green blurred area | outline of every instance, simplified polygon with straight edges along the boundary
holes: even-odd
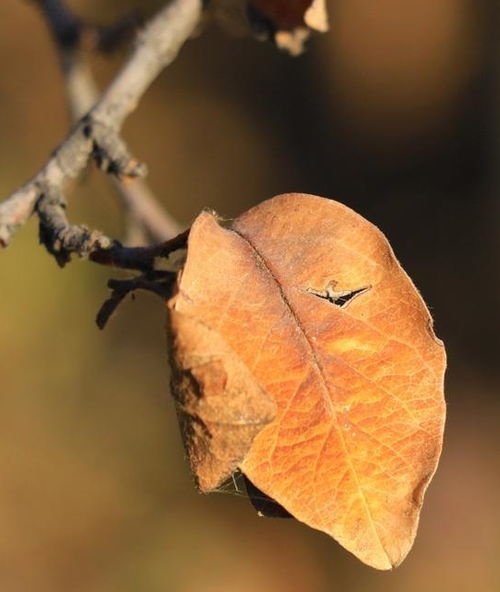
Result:
[[[382,229],[432,309],[438,333],[447,343],[450,366],[447,379],[448,426],[442,463],[427,496],[415,546],[404,564],[393,573],[379,573],[362,565],[329,538],[293,521],[260,519],[241,496],[196,494],[189,476],[168,391],[164,307],[159,300],[144,294],[124,304],[103,333],[92,322],[107,293],[106,281],[114,272],[78,260],[62,271],[38,245],[35,220],[21,231],[10,248],[0,254],[0,588],[1,592],[116,591],[241,592],[418,591],[491,592],[500,588],[499,429],[498,299],[499,293],[498,194],[500,190],[500,54],[496,3],[473,0],[335,0],[330,3],[332,32],[314,40],[307,55],[294,60],[250,39],[234,39],[212,28],[193,40],[148,93],[124,130],[134,154],[149,164],[151,185],[168,210],[187,225],[205,205],[229,217],[276,193],[301,191],[333,197],[358,210]],[[0,7],[0,194],[6,196],[38,169],[69,128],[56,54],[39,13],[29,1],[11,0]],[[120,238],[124,233],[122,214],[105,177],[89,170],[69,193],[69,216]],[[79,0],[68,3],[87,18],[106,23],[134,7],[149,15],[161,2]],[[90,58],[101,85],[110,78],[124,56]]]

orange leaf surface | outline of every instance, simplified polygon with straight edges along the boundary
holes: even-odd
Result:
[[[442,343],[434,336],[430,315],[420,295],[397,261],[383,233],[355,212],[336,202],[304,194],[286,194],[266,201],[237,218],[225,229],[210,212],[200,214],[190,230],[187,259],[178,281],[178,291],[168,304],[172,341],[173,387],[193,472],[201,491],[213,489],[239,468],[256,487],[281,505],[297,519],[328,534],[364,562],[378,569],[389,569],[403,561],[414,540],[424,493],[436,467],[441,450],[445,411],[443,384],[445,353]],[[218,401],[208,413],[205,408],[210,399]]]

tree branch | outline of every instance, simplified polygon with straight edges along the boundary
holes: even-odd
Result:
[[[144,174],[144,167],[131,158],[119,134],[125,118],[135,109],[140,98],[160,72],[173,61],[181,47],[191,34],[199,21],[201,10],[201,0],[176,0],[160,10],[139,35],[134,51],[122,69],[87,115],[83,117],[73,130],[35,177],[0,204],[0,247],[5,247],[10,243],[17,229],[24,224],[35,211],[39,211],[44,242],[51,243],[53,248],[59,248],[59,261],[62,265],[72,252],[85,256],[118,243],[99,234],[99,239],[89,239],[88,229],[75,233],[74,229],[86,227],[71,227],[65,216],[63,190],[68,181],[76,177],[86,166],[89,158],[93,157],[101,168],[121,179],[133,178]],[[76,24],[67,11],[58,16],[57,27],[68,26],[70,30]],[[41,5],[53,10],[62,4],[56,0],[40,0]],[[68,234],[61,231],[69,228],[73,230]],[[46,233],[49,228],[55,232]]]
[[[72,120],[76,123],[98,100],[97,86],[90,70],[82,57],[81,47],[89,44],[85,40],[90,36],[93,40],[92,46],[108,51],[122,42],[138,19],[126,17],[109,27],[90,25],[83,22],[71,12],[63,0],[34,0],[40,7],[55,40],[59,53],[62,71],[64,76],[66,92]],[[145,181],[139,178],[125,182],[116,177],[111,177],[111,181],[125,210],[127,231],[126,244],[137,244],[167,240],[181,231],[181,225],[162,207]]]

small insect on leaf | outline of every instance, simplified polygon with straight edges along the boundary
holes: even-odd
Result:
[[[264,202],[222,227],[214,215],[204,212],[197,217],[189,233],[187,259],[178,276],[177,291],[168,303],[173,388],[191,467],[199,488],[205,492],[216,489],[232,472],[241,471],[250,482],[249,491],[262,514],[291,516],[328,534],[365,563],[381,570],[400,564],[413,544],[425,490],[436,469],[441,449],[445,414],[443,387],[445,356],[443,344],[434,336],[430,314],[412,282],[400,266],[381,231],[341,203],[305,194],[286,194]]]

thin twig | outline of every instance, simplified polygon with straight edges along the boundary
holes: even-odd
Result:
[[[142,247],[125,247],[118,241],[111,239],[99,231],[90,229],[83,225],[71,225],[66,215],[64,198],[61,194],[48,189],[38,206],[38,213],[40,221],[40,241],[55,258],[58,264],[62,267],[69,261],[73,252],[83,258],[87,258],[96,263],[126,269],[148,272],[155,271],[155,261],[160,258],[167,258],[169,254],[186,246],[189,229],[171,239],[155,245]]]
[[[126,117],[135,109],[140,98],[160,72],[173,61],[181,47],[195,29],[201,14],[201,0],[176,0],[161,9],[140,34],[135,49],[122,69],[87,115],[81,120],[40,171],[26,184],[0,204],[0,247],[5,247],[10,243],[17,229],[26,223],[37,207],[44,208],[44,200],[53,200],[53,195],[62,195],[65,185],[84,169],[90,157],[94,158],[103,169],[121,178],[134,177],[143,174],[143,168],[129,154],[119,134]],[[82,254],[81,245],[70,241],[70,252]],[[90,255],[86,247],[84,255]]]
[[[123,280],[109,279],[108,286],[112,291],[110,296],[102,305],[96,317],[96,322],[100,330],[104,328],[112,315],[124,299],[124,298],[130,294],[134,295],[135,290],[141,290],[148,291],[157,295],[164,301],[171,297],[176,275],[170,272],[163,272],[146,274],[132,279]]]

